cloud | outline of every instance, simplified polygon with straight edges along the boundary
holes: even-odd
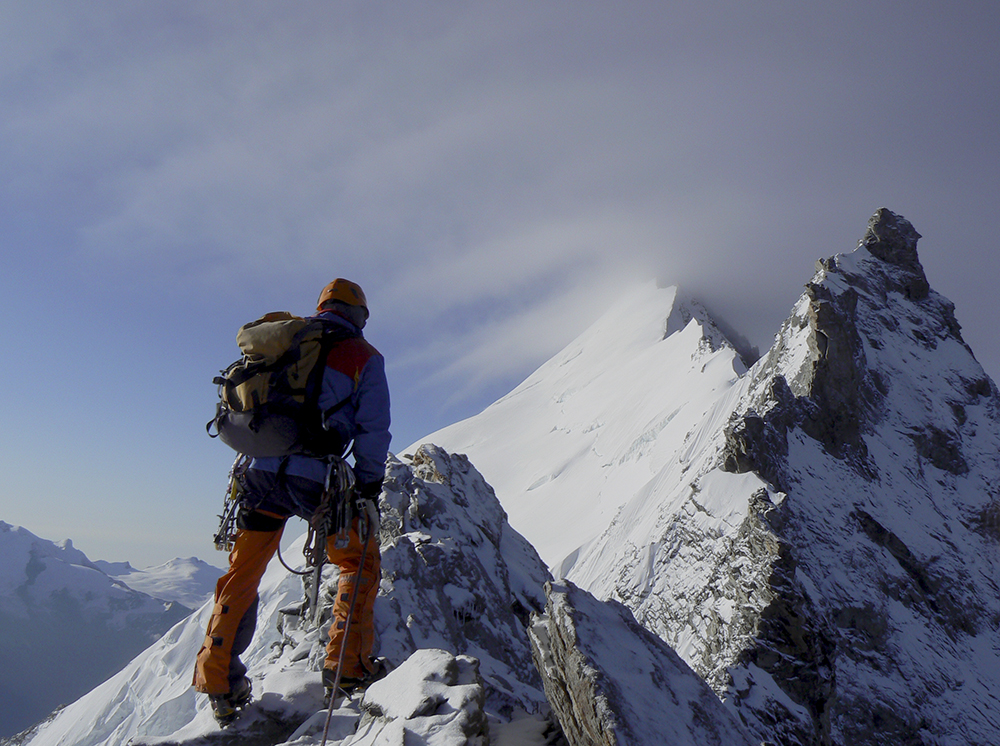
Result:
[[[448,3],[431,8],[306,2],[287,9],[264,3],[99,5],[74,4],[29,12],[7,9],[7,35],[24,64],[2,78],[4,195],[27,214],[45,212],[72,232],[79,264],[158,278],[234,300],[273,287],[276,297],[312,297],[319,278],[341,273],[362,281],[387,318],[455,336],[440,347],[443,374],[477,382],[535,359],[535,350],[487,366],[488,338],[523,338],[578,302],[578,290],[644,272],[690,288],[764,345],[818,256],[850,248],[874,208],[933,210],[932,198],[948,182],[954,204],[994,182],[991,169],[972,162],[977,151],[997,162],[995,138],[983,138],[983,149],[947,137],[953,118],[966,136],[994,113],[983,93],[995,79],[973,67],[935,69],[936,60],[977,61],[954,18],[945,22],[923,7],[894,15],[893,26],[854,16],[850,6],[807,11],[796,5],[752,9],[736,3],[691,10],[581,3],[570,13],[555,4],[493,5]],[[950,113],[937,112],[928,95],[947,97]],[[963,165],[964,188],[955,187],[955,163]],[[926,50],[896,41],[917,38]],[[394,337],[405,358],[407,340]]]

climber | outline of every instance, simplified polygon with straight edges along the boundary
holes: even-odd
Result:
[[[374,635],[373,607],[380,579],[380,556],[377,538],[368,542],[364,557],[362,536],[372,515],[376,516],[389,443],[390,405],[383,357],[360,335],[369,315],[365,294],[355,283],[339,278],[324,287],[318,300],[316,317],[344,327],[350,334],[334,343],[326,359],[317,406],[328,415],[324,427],[340,436],[341,453],[352,440],[356,499],[346,543],[332,534],[327,543],[328,560],[341,568],[323,675],[324,687],[332,689],[343,645],[343,666],[339,673],[340,688],[349,692],[381,674],[380,663],[372,658]],[[293,515],[309,520],[315,512],[325,489],[329,460],[314,454],[254,459],[239,481],[239,510],[229,569],[217,582],[214,607],[203,645],[196,658],[194,688],[209,695],[213,713],[221,725],[227,725],[250,699],[250,681],[240,655],[246,650],[255,631],[259,582],[279,543],[286,520]],[[348,602],[354,597],[356,601],[346,637]]]

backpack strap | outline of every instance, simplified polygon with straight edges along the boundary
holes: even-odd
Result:
[[[328,418],[340,410],[350,402],[354,394],[352,393],[340,401],[328,408],[321,411],[321,422],[325,422]]]
[[[326,361],[334,347],[344,340],[361,336],[360,334],[336,323],[321,320],[324,326],[322,337],[318,362],[311,374],[311,378],[308,384],[309,400],[307,404],[316,414],[315,426],[320,430],[313,435],[319,436],[321,432],[326,434],[325,424],[328,418],[350,403],[353,393],[326,409],[319,409],[319,397],[322,387],[322,380],[327,367]],[[339,443],[341,452],[346,447],[347,443]],[[333,455],[341,455],[339,452]]]

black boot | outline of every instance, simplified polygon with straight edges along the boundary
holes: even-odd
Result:
[[[238,711],[245,707],[251,701],[251,683],[248,678],[244,677],[231,687],[230,693],[219,695],[210,695],[209,699],[214,715],[221,728],[229,725],[236,719]]]
[[[364,691],[371,684],[387,675],[389,670],[384,658],[378,658],[372,661],[372,670],[368,671],[361,677],[341,677],[337,688],[349,697],[356,692]],[[324,705],[329,706],[334,697],[334,685],[336,677],[336,669],[324,668],[322,672],[322,680],[325,691]]]

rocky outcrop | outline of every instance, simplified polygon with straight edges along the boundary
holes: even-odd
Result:
[[[382,586],[376,606],[376,625],[382,653],[398,661],[420,648],[436,648],[479,657],[491,711],[507,717],[516,709],[531,711],[539,706],[540,681],[532,663],[525,630],[530,613],[543,607],[542,585],[550,576],[531,546],[508,526],[505,514],[491,488],[466,457],[448,453],[431,444],[419,447],[408,462],[390,458],[382,500]]]
[[[734,746],[756,743],[698,675],[662,640],[639,625],[629,610],[618,602],[603,603],[567,581],[546,584],[547,603],[545,614],[536,616],[531,631],[532,651],[538,669],[542,672],[546,694],[571,746],[679,746],[711,744]]]
[[[379,535],[383,575],[375,610],[376,652],[397,667],[379,686],[370,689],[361,713],[357,701],[340,703],[332,715],[330,746],[364,731],[369,743],[486,743],[487,723],[499,733],[518,717],[540,735],[551,729],[541,680],[534,666],[525,628],[531,612],[544,609],[543,585],[550,575],[530,545],[507,525],[506,516],[488,484],[466,458],[427,444],[408,456],[389,459],[380,505],[382,525]],[[330,610],[326,608],[318,626],[303,605],[303,582],[273,561],[261,583],[257,632],[243,658],[254,686],[254,704],[232,728],[220,732],[209,711],[207,698],[191,689],[191,668],[211,610],[210,604],[173,630],[105,684],[71,705],[22,739],[29,746],[117,746],[128,744],[318,743],[325,719],[312,716],[323,707],[319,670],[325,655]],[[336,567],[326,567],[320,599],[325,608],[332,604],[337,579]],[[283,551],[285,562],[294,562],[302,548],[302,540]]]
[[[916,252],[918,234],[907,220],[883,208],[874,214],[856,252],[823,260],[765,360],[753,372],[750,390],[726,431],[722,459],[724,470],[758,474],[782,500],[764,519],[781,549],[769,582],[774,600],[762,610],[754,639],[732,671],[730,696],[757,732],[784,742],[814,744],[996,742],[1000,719],[991,714],[998,652],[978,653],[999,618],[1000,601],[993,581],[999,563],[981,529],[994,501],[1000,427],[1000,398],[962,339],[952,304],[931,290]],[[752,694],[776,688],[801,710],[751,705]],[[942,671],[975,672],[976,686],[963,674],[940,676]]]
[[[874,363],[880,349],[898,350],[900,340],[932,351],[947,340],[969,350],[962,339],[953,304],[931,291],[916,251],[919,235],[907,220],[882,207],[873,216],[855,254],[839,255],[817,262],[817,273],[783,326],[765,360],[752,371],[754,392],[749,409],[734,413],[723,457],[725,470],[741,473],[754,470],[782,492],[786,485],[780,464],[785,460],[788,430],[797,428],[822,445],[828,453],[849,461],[864,477],[873,477],[865,436],[881,422],[892,371]],[[910,435],[926,458],[934,458],[952,471],[964,468],[952,434],[929,425],[916,430]],[[967,383],[981,386],[985,373]]]

